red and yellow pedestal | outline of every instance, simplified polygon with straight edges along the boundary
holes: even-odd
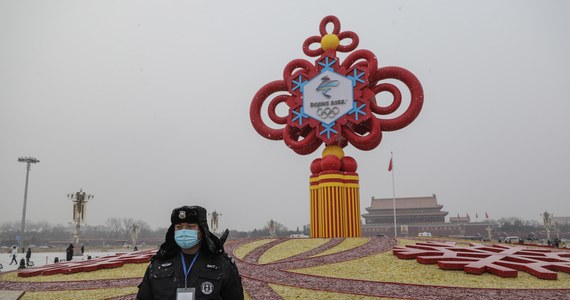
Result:
[[[323,158],[314,160],[310,167],[313,174],[310,178],[310,207],[311,223],[310,236],[316,238],[353,237],[360,237],[361,233],[359,187],[359,178],[356,172],[356,162],[353,158],[345,156],[341,148],[337,146],[328,146],[323,153]]]

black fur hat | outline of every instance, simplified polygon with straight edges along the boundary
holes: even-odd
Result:
[[[173,210],[171,214],[171,224],[190,223],[195,223],[200,225],[203,224],[207,227],[207,212],[205,208],[198,206],[183,206]]]
[[[224,252],[223,245],[227,236],[227,231],[224,235],[221,241],[216,235],[212,234],[209,230],[207,219],[207,211],[205,208],[198,206],[183,206],[173,210],[171,214],[171,226],[169,227],[165,237],[165,241],[161,246],[154,258],[159,260],[168,259],[178,254],[180,248],[176,243],[174,239],[174,225],[182,223],[197,223],[202,233],[202,244],[201,251],[207,251],[214,254]]]

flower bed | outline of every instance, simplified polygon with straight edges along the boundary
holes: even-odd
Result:
[[[541,280],[520,271],[518,278],[501,278],[491,274],[473,275],[458,271],[441,270],[437,266],[419,264],[414,260],[400,260],[391,253],[394,245],[410,245],[417,241],[375,238],[326,239],[278,239],[240,240],[228,242],[225,249],[236,258],[244,286],[247,299],[317,299],[402,299],[441,299],[458,298],[481,299],[568,299],[570,294],[570,274],[560,272],[557,280]],[[147,264],[139,263],[116,268],[67,275],[63,274],[22,278],[11,272],[0,274],[0,290],[26,290],[22,300],[37,299],[111,299],[116,300],[133,299]]]
[[[330,277],[330,276],[379,282],[393,282],[413,284],[445,286],[477,288],[534,288],[547,289],[570,288],[570,273],[559,273],[559,280],[542,280],[521,271],[517,278],[499,278],[491,274],[474,275],[459,271],[442,270],[435,265],[418,264],[415,260],[400,260],[390,252],[385,252],[354,260],[294,270],[294,272],[319,276]],[[417,241],[405,240],[401,245],[409,245]]]
[[[393,240],[386,238],[371,238],[366,244],[350,247],[345,251],[338,251],[334,247],[329,250],[320,249],[332,254],[299,259],[292,255],[287,259],[282,259],[278,262],[261,265],[251,261],[238,260],[245,287],[253,299],[318,299],[316,295],[324,295],[322,299],[338,299],[363,297],[373,299],[380,297],[423,299],[467,298],[474,299],[518,299],[525,298],[564,299],[570,295],[570,277],[566,274],[562,274],[557,281],[545,281],[523,274],[518,278],[500,278],[488,274],[478,275],[466,274],[462,272],[441,270],[434,266],[418,264],[414,261],[400,261],[388,251],[397,243]],[[404,241],[400,244],[410,244],[416,241]],[[280,257],[287,256],[283,253],[274,253]],[[286,252],[286,248],[282,248],[281,252]],[[278,244],[273,241],[274,248]],[[234,245],[238,250],[240,245]]]
[[[106,280],[128,278],[138,277],[142,278],[147,267],[148,263],[138,263],[136,264],[127,264],[121,267],[110,269],[106,269],[90,272],[83,272],[71,274],[57,274],[46,276],[20,277],[17,272],[9,272],[0,277],[0,280],[4,281],[21,282],[58,282],[81,281]]]
[[[135,287],[129,287],[125,288],[104,289],[88,290],[84,290],[80,292],[59,291],[43,292],[26,292],[21,299],[24,300],[51,300],[74,299],[108,299],[136,293],[138,289]]]
[[[269,249],[260,256],[258,260],[258,264],[265,264],[277,261],[304,253],[320,246],[328,242],[331,239],[314,238],[316,239],[294,239],[283,241],[277,244],[273,247]]]

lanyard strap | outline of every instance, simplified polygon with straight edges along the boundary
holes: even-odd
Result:
[[[187,269],[183,253],[181,250],[181,257],[185,279],[185,289],[187,286],[187,278],[193,266],[199,255],[199,252],[197,252],[192,261],[188,269]]]

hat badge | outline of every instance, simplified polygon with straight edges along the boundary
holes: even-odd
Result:
[[[177,216],[181,219],[185,219],[186,217],[186,211],[183,211],[183,210],[179,212],[179,216]]]

